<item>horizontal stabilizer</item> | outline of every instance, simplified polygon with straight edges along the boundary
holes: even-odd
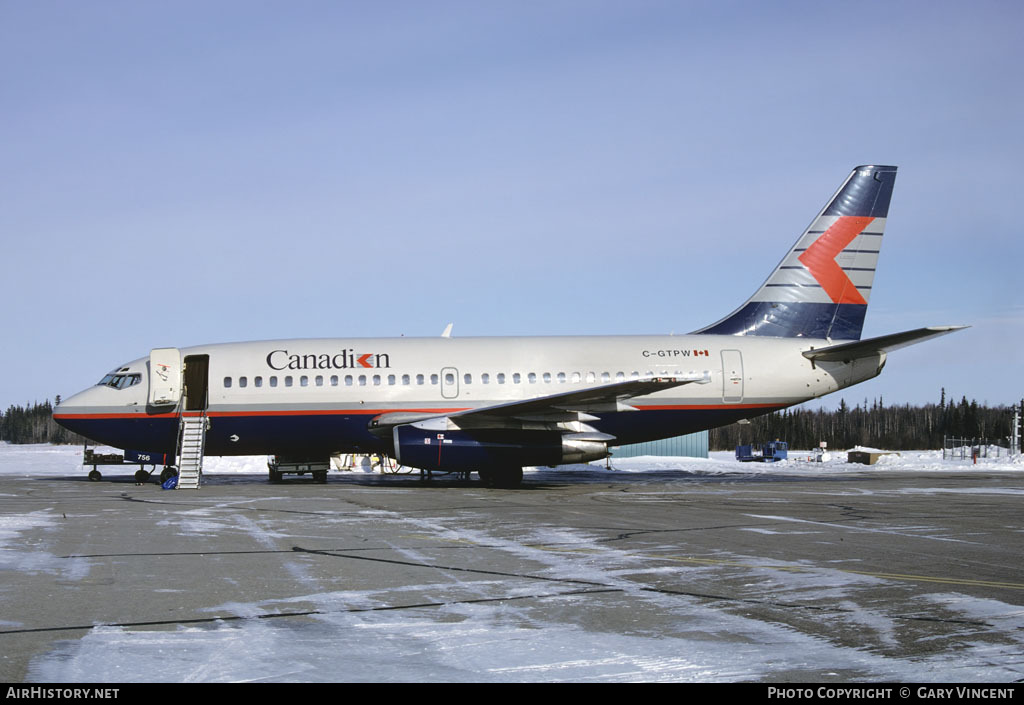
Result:
[[[804,351],[803,356],[813,361],[849,361],[888,352],[936,337],[948,334],[967,327],[968,326],[934,326],[887,335],[869,339],[840,344]]]

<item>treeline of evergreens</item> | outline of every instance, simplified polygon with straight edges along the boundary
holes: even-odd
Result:
[[[829,449],[843,450],[858,446],[892,449],[942,449],[944,436],[967,438],[986,438],[1004,445],[1011,432],[1013,409],[1006,406],[988,407],[963,397],[959,403],[947,402],[944,388],[939,404],[885,406],[881,398],[850,408],[844,398],[836,410],[793,408],[752,419],[747,423],[737,423],[709,431],[709,449],[714,450],[731,450],[741,444],[758,444],[777,439],[787,441],[791,449],[816,449],[821,441],[826,441]]]
[[[37,443],[82,444],[87,439],[60,426],[52,418],[53,406],[48,400],[42,403],[27,404],[23,407],[11,405],[6,412],[0,413],[0,440],[18,444]],[[59,395],[55,402],[60,403]]]

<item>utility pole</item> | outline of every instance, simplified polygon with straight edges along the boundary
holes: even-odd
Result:
[[[1022,399],[1020,405],[1014,408],[1014,416],[1011,429],[1010,446],[1010,454],[1018,454],[1021,450],[1020,444],[1022,432],[1022,415],[1024,415],[1024,399]]]

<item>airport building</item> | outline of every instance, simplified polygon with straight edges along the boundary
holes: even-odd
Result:
[[[704,458],[708,458],[708,431],[705,431],[659,440],[616,447],[612,449],[613,458],[624,458],[642,456],[678,456]]]

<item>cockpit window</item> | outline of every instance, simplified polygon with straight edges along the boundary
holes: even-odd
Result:
[[[132,386],[141,382],[141,374],[127,374],[111,373],[104,376],[98,384],[98,386],[105,386],[117,389],[123,389]]]

